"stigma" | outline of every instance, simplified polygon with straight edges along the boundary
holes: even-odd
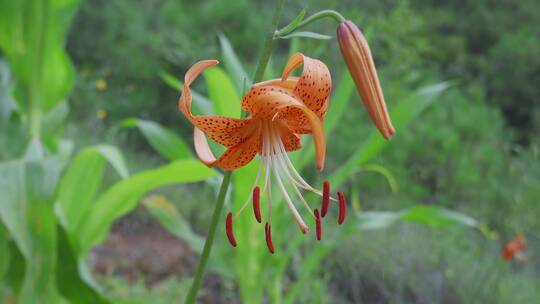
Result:
[[[316,230],[316,240],[322,240],[322,220],[326,215],[331,201],[339,206],[338,223],[342,224],[345,218],[346,206],[345,197],[342,192],[338,192],[336,197],[331,196],[329,181],[324,181],[321,191],[307,183],[294,166],[288,155],[285,145],[282,139],[276,122],[268,119],[261,119],[261,149],[259,155],[260,159],[259,166],[251,191],[247,196],[246,201],[236,213],[228,212],[226,223],[226,231],[229,241],[234,248],[237,244],[233,232],[233,218],[239,216],[252,201],[253,213],[257,223],[262,223],[261,200],[265,197],[267,207],[265,223],[265,238],[269,252],[273,254],[275,250],[272,240],[271,225],[272,197],[273,182],[281,194],[292,216],[302,233],[306,234],[311,230],[297,208],[297,204],[306,209],[308,215],[313,218]],[[312,209],[302,193],[314,193],[322,198],[320,209]]]

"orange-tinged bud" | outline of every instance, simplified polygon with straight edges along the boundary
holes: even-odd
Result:
[[[372,120],[384,137],[388,139],[392,137],[395,131],[390,119],[386,106],[381,86],[380,85],[375,66],[368,43],[364,36],[355,24],[348,20],[339,24],[337,30],[337,35],[342,54],[361,97],[362,101]]]
[[[526,250],[528,243],[526,239],[523,236],[519,235],[516,238],[508,242],[504,247],[501,252],[501,258],[505,260],[511,260],[516,257],[519,257],[522,252]]]

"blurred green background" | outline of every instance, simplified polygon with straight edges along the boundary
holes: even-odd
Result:
[[[334,177],[350,197],[351,228],[328,227],[339,242],[315,243],[311,238],[286,245],[287,238],[297,234],[287,213],[283,212],[283,224],[272,234],[282,248],[274,258],[267,255],[263,237],[251,218],[240,224],[236,236],[248,246],[232,249],[220,229],[200,296],[201,303],[540,303],[540,2],[534,0],[512,1],[446,1],[424,0],[394,1],[290,1],[286,2],[280,26],[286,25],[305,7],[309,15],[323,9],[336,9],[362,29],[370,43],[390,112],[410,118],[383,150],[374,152],[366,162],[346,162],[369,146],[374,130],[349,79],[335,38],[328,40],[300,39],[278,40],[265,78],[278,77],[290,53],[296,50],[324,61],[332,71],[335,99],[345,106],[329,137],[325,175]],[[198,254],[209,224],[220,173],[200,167],[191,154],[192,128],[176,109],[179,92],[175,83],[196,60],[213,58],[230,63],[232,48],[248,75],[252,75],[273,12],[273,1],[88,0],[20,1],[0,0],[0,197],[0,303],[177,303],[184,297],[197,264]],[[240,95],[241,76],[221,64],[222,68],[195,83],[195,90],[216,103],[216,99]],[[49,168],[49,158],[59,158],[58,170],[39,176],[54,184],[44,197],[35,194],[31,172],[37,162]],[[523,261],[505,261],[500,258],[501,247],[519,233],[526,237],[529,245]],[[226,210],[231,209],[250,192],[250,167],[237,175]],[[336,24],[328,20],[311,25],[308,30],[334,36]],[[35,275],[44,272],[31,255],[48,250],[50,275]],[[31,123],[35,103],[42,118],[39,145]],[[12,223],[19,198],[28,227]],[[303,173],[311,182],[320,179],[309,162]],[[24,197],[13,194],[19,182],[28,188]],[[19,165],[24,166],[20,179],[10,170]],[[239,92],[217,97],[230,87]],[[33,239],[50,231],[50,239]],[[119,202],[114,212],[107,200]],[[346,171],[344,180],[332,173]],[[124,180],[125,190],[113,192]],[[231,107],[237,108],[240,100],[230,100]],[[68,209],[76,220],[72,225]]]

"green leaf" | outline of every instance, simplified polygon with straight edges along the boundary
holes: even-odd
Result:
[[[432,104],[441,93],[447,89],[448,85],[445,83],[440,83],[422,89],[408,97],[397,105],[390,113],[394,126],[397,131],[396,136],[399,136],[399,132],[404,129],[407,125],[430,105]],[[389,142],[382,137],[376,129],[374,129],[366,142],[358,149],[354,153],[330,178],[331,184],[338,186],[344,182],[347,178],[357,170],[357,166],[362,164],[374,158]]]
[[[417,223],[431,226],[440,227],[455,225],[469,227],[478,227],[478,222],[474,219],[461,213],[445,209],[432,206],[415,206],[402,213],[401,218],[404,221]]]
[[[0,252],[3,254],[0,254],[0,282],[2,282],[9,265],[10,259],[9,249],[8,236],[6,229],[2,223],[0,221]],[[1,284],[0,286],[0,291],[1,289]]]
[[[21,117],[15,113],[12,113],[10,117],[6,120],[3,126],[0,126],[0,159],[6,160],[18,158],[23,153],[28,142],[29,138],[23,124]]]
[[[299,13],[289,24],[280,30],[280,33],[282,33],[282,35],[286,35],[295,30],[297,26],[303,19],[306,13],[306,9],[304,7]]]
[[[16,91],[17,102],[21,110],[26,111],[29,107],[40,108],[46,111],[51,109],[64,99],[71,88],[74,80],[72,66],[64,49],[64,38],[78,5],[79,0],[55,0],[51,1],[33,0],[24,1],[0,1],[0,48],[10,64],[17,80]]]
[[[193,100],[192,107],[199,113],[205,115],[209,115],[213,113],[212,106],[212,102],[207,98],[193,90],[191,90]],[[174,89],[178,91],[182,90],[183,83],[179,79],[174,76],[170,74],[165,72],[160,72],[160,76],[164,82]]]
[[[317,33],[313,32],[304,31],[300,31],[298,32],[294,32],[290,34],[278,37],[284,39],[288,39],[297,37],[302,38],[308,38],[320,40],[328,40],[334,38],[331,36]]]
[[[338,84],[330,103],[330,109],[325,119],[325,127],[329,135],[335,128],[336,128],[344,113],[345,113],[355,89],[355,85],[347,69],[341,76],[339,84]]]
[[[120,151],[116,147],[108,145],[97,145],[95,147],[96,151],[108,161],[119,175],[124,179],[128,177],[129,173],[123,157]]]
[[[235,83],[237,92],[244,92],[244,82],[247,87],[251,87],[251,79],[247,74],[230,43],[227,37],[223,34],[218,34],[218,36],[221,48],[223,59],[224,64],[227,71],[231,76]]]
[[[436,227],[459,226],[476,228],[480,226],[477,221],[469,216],[442,208],[431,206],[418,205],[398,212],[384,211],[368,211],[358,213],[356,217],[357,223],[357,227],[362,230],[385,229],[390,227],[400,221],[405,222],[409,222]]]
[[[76,233],[80,242],[81,253],[86,253],[94,246],[98,244],[106,238],[113,222],[120,217],[135,208],[139,199],[146,193],[153,190],[166,185],[188,183],[202,181],[217,174],[217,172],[207,167],[198,161],[194,160],[180,160],[156,169],[146,171],[133,175],[126,179],[117,183],[100,196],[97,201],[93,204],[91,210],[83,220]]]
[[[64,122],[67,117],[69,110],[69,108],[66,102],[61,102],[56,105],[44,115],[42,125],[42,141],[50,150],[55,151],[56,148],[61,138],[64,126]]]
[[[11,94],[12,94],[11,76],[9,68],[6,62],[0,59],[0,130],[5,127],[5,123],[15,109],[15,102]]]
[[[145,138],[156,151],[169,160],[172,161],[185,158],[192,158],[191,149],[185,144],[184,140],[168,129],[155,122],[134,118],[130,118],[123,121],[121,124],[126,127],[137,127],[141,132]]]
[[[16,303],[15,299],[21,290],[24,278],[25,266],[24,258],[19,250],[13,241],[10,241],[7,243],[6,254],[9,258],[9,263],[5,273],[4,278],[0,277],[0,282],[4,283],[3,286],[5,290],[0,290],[0,296],[2,296],[2,299],[7,299],[7,303]],[[0,283],[0,287],[2,284]]]
[[[45,302],[58,303],[61,299],[54,284],[55,279],[56,251],[56,221],[51,203],[53,193],[61,168],[62,164],[58,158],[45,158],[47,159],[19,160],[0,164],[0,218],[14,240],[25,261],[25,273],[19,297],[20,303],[30,303],[37,299],[41,299]]]
[[[0,59],[0,159],[12,159],[19,156],[23,151],[28,139],[19,115],[16,112],[16,103],[12,96],[13,90],[11,75],[10,70],[6,62]]]
[[[385,211],[365,211],[357,214],[358,229],[365,230],[383,229],[387,228],[396,223],[399,219],[401,214],[399,212]]]
[[[209,96],[213,103],[214,114],[223,116],[239,118],[240,114],[240,97],[230,77],[219,67],[213,67],[206,70],[204,74],[207,84]]]
[[[105,161],[107,160],[116,170],[122,178],[127,178],[128,174],[123,158],[119,151],[115,147],[103,145],[85,148],[75,157],[68,167],[59,184],[55,204],[55,210],[57,215],[60,219],[62,224],[70,233],[70,237],[75,238],[75,232],[82,219],[87,215],[101,186],[103,176]]]
[[[193,232],[188,221],[185,220],[174,205],[165,197],[160,195],[151,195],[143,200],[143,204],[147,209],[151,215],[155,217],[166,230],[172,234],[180,238],[185,240],[196,253],[201,254],[205,240]]]
[[[381,174],[386,180],[388,182],[391,192],[394,193],[398,192],[398,185],[396,179],[393,175],[390,170],[385,167],[381,165],[375,164],[366,164],[361,167],[362,171],[369,171]]]
[[[348,70],[343,73],[340,81],[331,99],[328,113],[325,119],[325,123],[326,134],[332,134],[333,130],[335,129],[346,110],[355,89],[355,85]],[[311,148],[313,144],[312,140],[305,142],[304,153],[297,153],[292,155],[293,162],[296,164],[299,169],[303,167],[310,162],[312,162],[315,156],[315,150]]]
[[[109,301],[102,296],[91,286],[84,281],[79,274],[78,261],[76,253],[71,247],[67,232],[59,226],[58,229],[58,259],[62,263],[57,263],[56,268],[57,277],[56,282],[59,289],[63,296],[72,303],[91,304],[100,304],[109,303]]]

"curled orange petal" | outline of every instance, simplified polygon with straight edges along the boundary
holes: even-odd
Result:
[[[286,81],[288,78],[290,73],[296,69],[301,65],[303,65],[303,69],[300,77],[294,89],[295,94],[308,108],[314,112],[321,118],[325,117],[328,107],[329,98],[331,91],[332,83],[330,73],[326,65],[320,61],[306,56],[301,53],[294,53],[291,57],[286,65],[282,74],[282,81]]]
[[[298,81],[299,77],[289,77],[286,79],[275,79],[264,81],[257,83],[253,84],[253,87],[268,86],[280,86],[287,89],[294,90],[295,87]]]
[[[198,128],[196,126],[194,129],[194,145],[196,154],[199,159],[205,164],[209,166],[216,162],[216,158],[210,148],[205,134]]]
[[[191,102],[192,98],[190,88],[190,86],[195,79],[206,69],[219,63],[219,61],[215,60],[202,60],[193,65],[186,73],[184,78],[184,82],[182,92],[178,102],[178,107],[181,112],[191,121],[193,117],[191,110]]]
[[[195,79],[206,69],[218,63],[218,60],[204,60],[198,62],[189,69],[185,75],[183,89],[178,104],[179,109],[194,126],[194,140],[195,150],[198,157],[202,162],[209,166],[219,166],[226,170],[232,170],[244,165],[252,159],[260,149],[260,123],[249,118],[243,119],[238,119],[219,116],[194,116],[191,111],[191,103],[192,99],[190,86]],[[218,143],[229,149],[221,156],[217,160],[209,146],[206,136],[208,136]]]

